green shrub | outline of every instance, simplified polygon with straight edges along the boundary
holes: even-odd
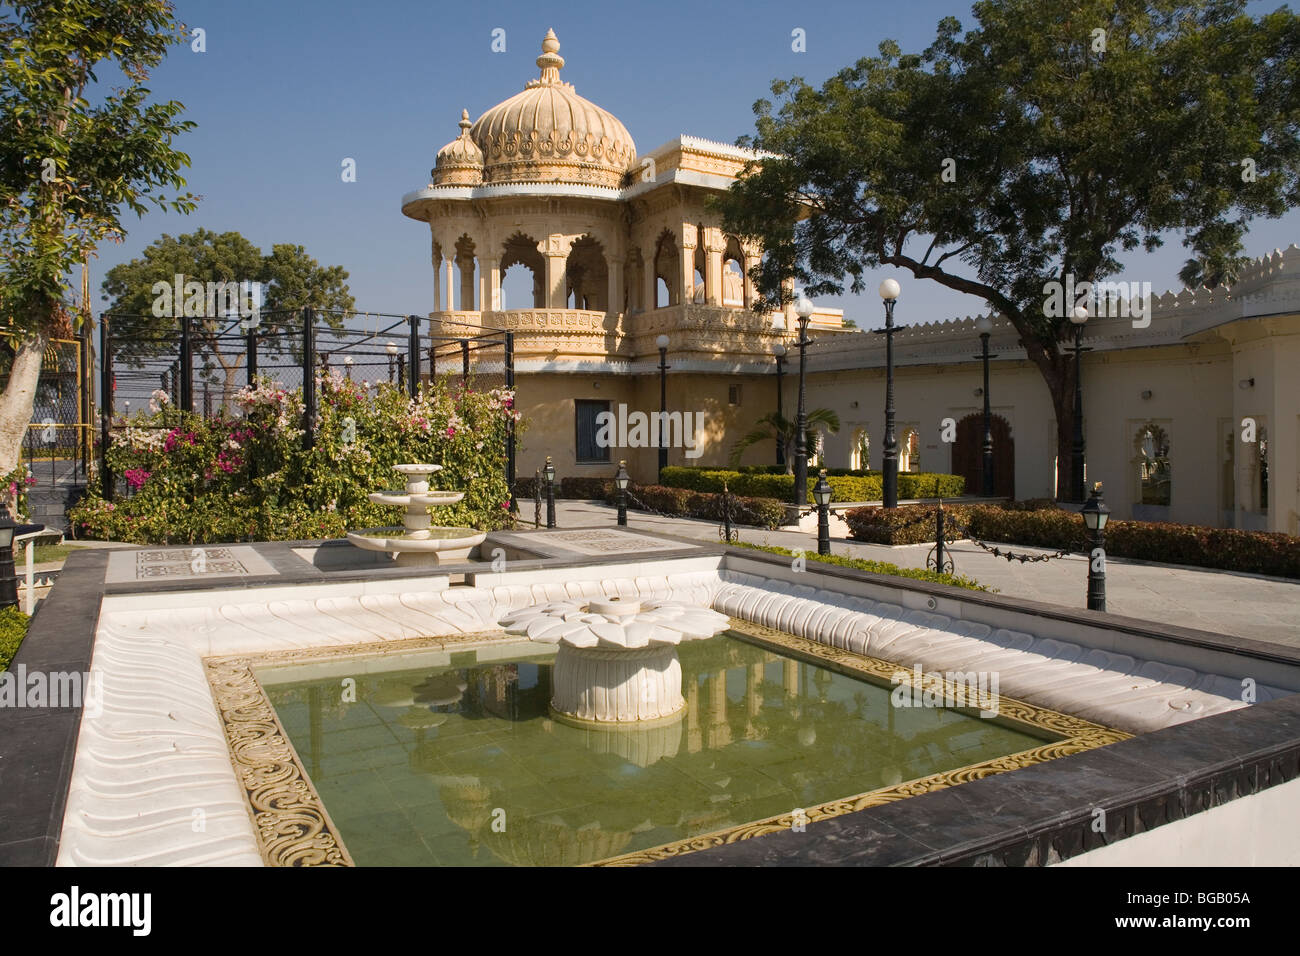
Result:
[[[445,379],[425,387],[414,400],[392,385],[380,384],[374,395],[335,371],[321,375],[313,448],[302,449],[302,396],[264,380],[239,392],[235,400],[244,417],[223,414],[209,418],[169,408],[159,391],[148,414],[133,415],[129,427],[115,431],[108,454],[111,470],[129,483],[129,492],[106,501],[97,481],[69,515],[80,536],[137,543],[186,544],[244,540],[340,538],[346,530],[400,524],[400,510],[368,501],[368,493],[403,486],[393,464],[430,461],[443,467],[432,479],[435,487],[466,492],[462,502],[436,511],[437,523],[492,531],[511,523],[504,470],[508,422],[518,420],[509,390],[474,391],[473,383],[450,385]]]
[[[659,485],[634,486],[630,488],[629,508],[635,508],[638,500],[654,511],[669,515],[723,521],[723,495]],[[743,497],[732,494],[731,499],[731,519],[734,524],[758,526],[771,530],[785,523],[786,505],[775,499]],[[617,504],[617,492],[611,488],[605,499],[612,504]]]
[[[0,671],[6,670],[16,653],[26,634],[29,622],[29,618],[15,607],[8,607],[0,610]]]
[[[794,491],[794,476],[781,473],[672,466],[664,469],[661,478],[664,485],[698,491],[721,492],[725,483],[728,490],[739,495],[776,498],[783,501],[792,501]],[[923,497],[957,497],[964,491],[964,477],[933,473],[901,473],[899,477],[899,493],[902,498]],[[863,473],[835,474],[829,469],[827,479],[833,490],[833,500],[837,502],[882,500],[883,495],[883,479],[879,473]],[[812,503],[811,490],[816,481],[816,472],[809,474],[807,502]]]
[[[1112,520],[1106,526],[1105,543],[1108,556],[1295,578],[1300,578],[1300,538],[1281,533],[1222,529],[1168,523]],[[1087,547],[1084,520],[1076,510],[1059,508],[1055,503],[1040,499],[1006,505],[944,506],[959,526],[983,541],[1079,551]],[[935,508],[924,506],[906,506],[896,509],[869,507],[851,510],[843,515],[855,540],[888,545],[924,543],[934,541]]]
[[[931,570],[902,568],[891,563],[833,555],[821,555],[805,551],[804,556],[807,560],[853,568],[878,574],[889,575],[942,584],[973,590],[989,591],[990,589],[963,575],[940,573]],[[733,546],[747,548],[777,554],[793,556],[793,551],[782,547],[733,542]]]

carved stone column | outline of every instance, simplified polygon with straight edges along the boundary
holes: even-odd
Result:
[[[481,257],[479,259],[479,286],[480,290],[479,301],[479,312],[500,311],[500,258]]]
[[[653,310],[658,307],[657,300],[657,282],[656,265],[653,245],[648,251],[642,250],[643,262],[642,286],[643,306],[645,311]]]
[[[460,291],[461,309],[467,311],[473,311],[475,307],[475,261],[473,256],[463,260],[457,259],[457,267],[460,273]]]
[[[680,260],[681,274],[679,301],[688,305],[694,301],[694,254],[697,243],[697,230],[695,226],[690,224],[683,224],[682,231],[681,256]]]
[[[450,256],[444,256],[443,263],[445,267],[443,283],[444,302],[442,306],[443,310],[450,312],[454,310],[455,304],[455,297],[454,292],[457,281],[455,260]]]
[[[723,297],[722,286],[723,254],[726,248],[725,238],[719,229],[707,229],[704,245],[706,255],[704,277],[706,290],[705,294],[706,302],[710,305],[721,305]]]
[[[608,276],[608,289],[606,297],[605,312],[617,314],[624,312],[624,263],[620,260],[611,258],[607,264]]]
[[[566,309],[567,284],[566,279],[567,261],[572,245],[573,240],[567,236],[553,235],[538,243],[538,250],[544,256],[545,272],[543,289],[544,293],[543,307],[551,309]]]

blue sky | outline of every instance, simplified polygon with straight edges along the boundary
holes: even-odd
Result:
[[[943,15],[973,22],[966,0],[913,0],[909,2],[696,2],[676,7],[642,3],[435,3],[404,0],[179,0],[176,13],[185,24],[206,30],[206,53],[178,45],[150,80],[156,98],[180,100],[198,127],[177,143],[193,159],[187,182],[204,200],[190,216],[151,213],[139,220],[128,214],[126,242],[103,247],[91,270],[95,309],[102,305],[98,286],[107,268],[135,257],[162,233],[236,230],[268,251],[273,242],[300,243],[322,263],[343,265],[360,310],[427,313],[434,307],[427,226],[400,215],[400,196],[427,183],[436,150],[455,136],[462,107],[473,117],[517,92],[538,72],[534,61],[547,27],[555,28],[566,63],[562,76],[582,94],[621,118],[643,153],[683,132],[729,143],[752,130],[752,103],[767,94],[771,80],[798,75],[815,84],[892,37],[908,52],[924,49]],[[979,300],[900,274],[904,289],[897,316],[904,322],[943,320],[984,310]],[[1121,279],[1151,281],[1156,292],[1173,286],[1186,253],[1176,237],[1156,254],[1132,254]],[[1253,257],[1300,240],[1300,211],[1254,224],[1245,247]],[[867,328],[879,324],[880,300],[873,294],[831,302]],[[344,157],[356,160],[357,182],[345,184],[339,175]],[[806,30],[807,53],[791,51],[791,31]],[[506,52],[492,52],[492,33],[505,29]],[[1276,1],[1250,4],[1255,15],[1278,6]]]

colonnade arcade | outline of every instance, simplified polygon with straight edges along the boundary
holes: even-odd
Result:
[[[505,308],[560,309],[632,313],[689,303],[748,309],[755,300],[755,292],[747,271],[758,262],[757,252],[716,228],[684,224],[678,230],[662,229],[644,247],[591,234],[552,234],[540,239],[525,228],[512,232],[502,241],[490,243],[466,230],[457,237],[434,237],[433,248],[435,311],[499,311]],[[531,275],[531,300],[503,302],[502,287],[507,271],[519,265]]]

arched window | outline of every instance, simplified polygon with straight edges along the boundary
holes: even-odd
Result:
[[[899,443],[899,452],[898,467],[900,472],[920,472],[920,442],[919,435],[915,428],[908,427],[903,430],[901,439]]]
[[[655,271],[657,296],[653,307],[659,308],[678,304],[678,294],[676,290],[680,282],[679,252],[675,238],[668,230],[664,230],[657,240],[653,265]]]
[[[870,466],[870,442],[867,430],[863,427],[854,430],[850,449],[850,469],[868,471]]]
[[[1135,438],[1141,505],[1169,506],[1171,502],[1172,480],[1170,461],[1170,440],[1166,431],[1157,424],[1149,423],[1140,427]]]
[[[606,311],[605,301],[608,295],[608,269],[601,244],[590,236],[583,236],[573,243],[566,265],[566,302],[571,309]]]
[[[521,233],[516,233],[502,245],[500,309],[544,308],[545,304],[545,292],[544,287],[545,265],[535,239]]]

